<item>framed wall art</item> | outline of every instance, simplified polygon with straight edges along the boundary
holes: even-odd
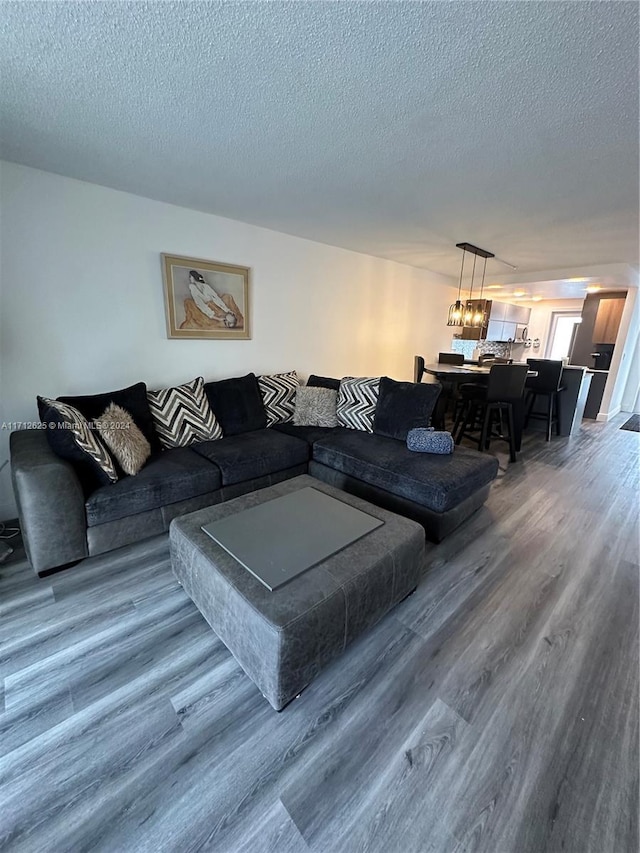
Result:
[[[250,339],[249,271],[247,267],[166,254],[161,254],[162,262],[168,339]]]

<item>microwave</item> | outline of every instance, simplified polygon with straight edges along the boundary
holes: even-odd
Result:
[[[514,341],[519,343],[526,342],[529,336],[528,333],[528,326],[523,324],[517,324],[516,329]]]

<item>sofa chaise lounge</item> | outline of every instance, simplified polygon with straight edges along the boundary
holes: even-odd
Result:
[[[58,456],[51,447],[46,430],[19,430],[11,434],[11,463],[14,488],[26,552],[32,566],[38,574],[165,532],[173,518],[306,473],[392,511],[421,522],[429,539],[437,543],[483,504],[499,468],[495,457],[457,446],[452,455],[432,455],[408,451],[405,440],[343,427],[296,426],[291,421],[267,426],[256,402],[256,377],[251,373],[246,377],[207,384],[207,395],[224,428],[224,438],[161,450],[156,443],[151,457],[137,476],[124,476],[116,482],[89,489],[73,463]],[[91,404],[100,396],[100,407],[108,394],[90,398],[66,398],[91,413]]]

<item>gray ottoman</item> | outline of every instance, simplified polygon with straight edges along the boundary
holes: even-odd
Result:
[[[280,710],[355,638],[378,621],[416,587],[424,567],[424,529],[419,525],[305,475],[172,520],[170,531],[171,562],[174,573],[193,602],[248,675],[275,709]],[[309,485],[386,522],[381,527],[271,592],[203,531],[201,526]]]

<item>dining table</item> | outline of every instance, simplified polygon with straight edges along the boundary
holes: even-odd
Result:
[[[464,364],[458,365],[443,363],[424,364],[424,372],[442,381],[460,383],[472,381],[481,378],[488,378],[491,368],[491,364],[481,365]],[[526,413],[524,396],[513,402],[514,433],[515,445],[517,451],[521,450],[522,435]],[[442,424],[444,421],[444,412],[436,407],[436,417]],[[529,370],[526,376],[531,377],[538,376],[536,371]]]

